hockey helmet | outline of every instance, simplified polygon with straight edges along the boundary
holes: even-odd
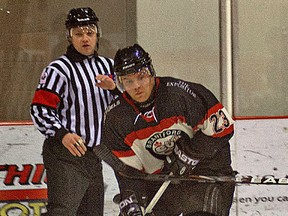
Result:
[[[93,24],[97,26],[99,20],[95,13],[90,7],[85,7],[87,8],[75,8],[71,9],[69,13],[65,22],[65,25],[68,30],[71,28],[79,26],[89,25],[93,25]]]
[[[155,76],[156,75],[152,64],[152,60],[149,55],[140,45],[136,44],[132,45],[134,46],[129,46],[125,48],[121,49],[118,50],[114,58],[114,69],[117,76],[118,77],[133,73],[138,72],[144,67],[147,67],[149,71],[151,76]]]

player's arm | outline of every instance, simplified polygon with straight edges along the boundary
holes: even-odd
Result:
[[[178,175],[190,174],[198,165],[198,163],[203,163],[213,158],[225,147],[230,144],[228,142],[233,135],[234,129],[233,127],[234,121],[223,106],[210,91],[201,85],[195,85],[193,91],[195,94],[186,97],[182,100],[186,108],[186,117],[188,124],[192,126],[193,137],[189,140],[182,137],[176,141],[174,151],[166,159],[164,169],[163,171],[169,173],[169,170]]]
[[[125,143],[125,138],[126,134],[125,127],[122,123],[118,124],[121,119],[119,119],[119,110],[114,110],[121,102],[118,100],[114,100],[107,108],[103,118],[102,127],[101,145],[100,146],[100,152],[106,152],[106,155],[113,154],[113,157],[117,157],[119,161],[120,161],[126,165],[140,171],[143,170],[143,166],[137,155],[136,155],[134,151],[128,143]],[[105,157],[103,159],[105,162]]]
[[[191,121],[190,122],[193,128],[194,137],[191,140],[191,144],[192,150],[198,152],[200,151],[205,154],[205,156],[210,158],[217,154],[217,151],[227,144],[233,135],[234,131],[234,122],[232,118],[225,108],[217,99],[211,91],[201,85],[197,85],[195,88],[197,105],[196,109],[199,110],[199,114],[197,120],[193,122],[193,117],[195,120],[195,116],[193,116],[193,108],[196,108],[190,103],[191,110],[188,115],[187,121]]]
[[[119,205],[120,215],[123,216],[142,216],[143,214],[144,208],[146,204],[146,200],[145,183],[141,180],[147,175],[140,171],[128,165],[123,162],[116,156],[112,152],[102,141],[102,144],[95,147],[93,151],[98,157],[104,161],[113,168],[118,184],[121,193],[116,195],[113,200],[115,203]],[[136,178],[140,178],[140,180]]]

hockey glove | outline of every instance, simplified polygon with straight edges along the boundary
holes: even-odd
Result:
[[[120,202],[119,201],[120,215],[123,216],[143,216],[144,214],[143,215],[144,208],[140,206],[139,202],[138,202],[136,194],[132,191],[125,190],[121,196],[122,198]],[[116,198],[115,199],[114,197],[114,203]],[[143,212],[142,210],[143,208]],[[117,201],[116,202],[117,204]]]
[[[175,144],[173,151],[170,155],[166,156],[166,160],[164,162],[164,166],[162,171],[165,173],[172,173],[177,176],[187,175],[191,174],[193,170],[199,162],[200,160],[197,158],[192,157],[182,150],[180,143],[182,144],[181,141],[181,137],[179,141],[178,140]]]

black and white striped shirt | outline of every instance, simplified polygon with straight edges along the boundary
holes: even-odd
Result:
[[[69,131],[80,136],[85,140],[88,147],[92,147],[96,145],[100,144],[101,134],[101,124],[104,112],[107,106],[112,101],[112,96],[110,92],[97,87],[95,77],[99,74],[105,74],[114,76],[113,71],[113,60],[111,59],[95,55],[78,62],[73,60],[66,55],[63,55],[56,60],[50,63],[43,71],[31,105],[31,116],[34,123],[40,132],[46,136],[46,138],[53,137],[57,138],[57,134],[65,134]]]

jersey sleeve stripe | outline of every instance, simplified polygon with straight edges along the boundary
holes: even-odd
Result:
[[[217,103],[217,104],[210,108],[204,118],[194,127],[193,128],[194,131],[201,129],[203,133],[209,136],[211,136],[215,138],[219,137],[223,137],[229,134],[233,133],[234,129],[233,123],[234,123],[233,119],[229,115],[226,110],[221,103]]]
[[[197,130],[198,125],[203,125],[206,120],[207,122],[207,118],[208,120],[210,116],[218,111],[218,110],[223,108],[223,105],[221,103],[217,103],[217,104],[213,106],[207,111],[207,115],[192,129]]]
[[[215,138],[220,138],[225,136],[234,132],[234,126],[232,125],[230,125],[230,127],[224,130],[220,133],[216,133],[211,136]]]
[[[133,150],[123,151],[114,151],[116,150],[112,151],[114,155],[118,157],[119,158],[124,157],[128,157],[136,155],[135,154]]]

